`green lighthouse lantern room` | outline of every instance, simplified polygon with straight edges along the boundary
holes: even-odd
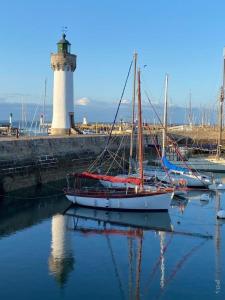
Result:
[[[70,49],[71,45],[67,39],[66,41],[66,35],[67,34],[63,33],[62,38],[57,44],[58,48],[58,53],[63,53],[65,54],[70,53]]]

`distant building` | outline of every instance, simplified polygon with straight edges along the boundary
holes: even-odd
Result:
[[[87,118],[85,117],[83,117],[83,125],[87,125],[88,123]]]

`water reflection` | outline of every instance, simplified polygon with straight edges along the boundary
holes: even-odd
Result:
[[[161,232],[159,233],[160,237],[160,266],[161,272],[160,285],[162,289],[164,288],[165,284],[165,259],[164,255],[165,239],[165,232]]]
[[[172,227],[171,226],[171,220],[170,216],[168,212],[122,212],[103,210],[94,209],[81,207],[75,207],[70,209],[66,213],[66,215],[74,217],[78,219],[85,219],[94,220],[99,222],[103,222],[106,226],[106,223],[139,228],[145,229],[167,231],[171,231]],[[77,227],[73,228],[77,230]]]
[[[70,230],[81,233],[88,237],[91,235],[102,235],[106,237],[109,251],[110,252],[115,274],[118,281],[118,284],[122,298],[126,298],[126,293],[123,288],[121,277],[119,273],[119,269],[117,265],[111,241],[111,237],[116,235],[123,236],[128,238],[128,258],[129,262],[128,293],[130,299],[140,299],[141,290],[141,284],[142,260],[144,235],[149,231],[155,231],[159,238],[159,248],[160,250],[158,262],[155,267],[160,270],[160,286],[163,290],[165,282],[165,259],[164,255],[166,250],[165,246],[166,232],[172,233],[172,228],[170,216],[168,212],[120,212],[103,210],[99,210],[88,208],[76,207],[67,211],[66,216],[71,218],[69,231]],[[91,220],[91,227],[89,221]]]
[[[215,293],[216,295],[220,294],[221,290],[221,275],[222,271],[221,268],[222,264],[221,257],[221,252],[222,242],[221,235],[222,225],[225,224],[225,221],[221,219],[217,219],[217,212],[222,209],[221,204],[222,199],[225,195],[225,191],[217,191],[219,190],[213,191],[206,190],[200,191],[198,190],[188,191],[187,195],[188,199],[185,208],[187,207],[188,202],[193,204],[193,205],[199,202],[201,207],[205,206],[212,211],[212,215],[210,216],[214,219],[206,219],[206,223],[214,223],[215,227],[214,242],[215,250],[214,254],[215,260]],[[179,200],[179,205],[177,201],[177,203],[180,208],[180,205],[183,200]],[[176,202],[172,204],[176,207]],[[210,202],[212,203],[212,207],[210,207]],[[185,209],[181,211],[183,213]]]
[[[8,196],[3,199],[0,203],[0,237],[8,236],[15,233],[15,232],[23,230],[41,222],[44,220],[49,218],[55,214],[64,211],[68,207],[68,203],[62,195],[48,196],[45,197],[37,195],[30,195],[29,197],[25,197],[21,194],[17,193],[17,196]]]
[[[171,202],[171,207],[177,207],[181,213],[182,214],[183,214],[188,204],[188,200],[187,196],[184,197],[180,197],[177,196],[173,197],[173,198]]]
[[[215,235],[215,293],[218,294],[220,293],[221,285],[221,271],[220,267],[221,261],[221,224],[222,226],[221,220],[220,220],[216,218]],[[216,217],[217,213],[221,208],[221,193],[218,191],[216,191],[215,196],[215,215]]]
[[[63,215],[58,214],[52,217],[52,235],[51,250],[51,254],[49,258],[49,269],[51,273],[55,278],[58,283],[62,286],[66,283],[69,273],[73,270],[74,266],[74,260],[72,251],[70,233],[67,229],[69,220],[69,216]]]
[[[81,233],[87,237],[91,235],[105,235],[107,240],[108,246],[111,256],[121,295],[125,295],[126,293],[123,288],[122,282],[119,273],[112,247],[111,241],[111,237],[116,235],[128,237],[128,259],[129,259],[128,294],[130,299],[139,299],[141,292],[141,280],[143,248],[143,241],[148,231],[155,231],[158,237],[159,253],[159,257],[156,261],[151,274],[153,279],[158,269],[160,272],[159,285],[162,292],[174,278],[177,273],[190,257],[202,248],[208,240],[207,235],[195,234],[186,229],[185,232],[174,229],[171,223],[171,219],[169,213],[133,212],[120,212],[99,210],[80,207],[76,207],[67,211],[66,215],[72,218],[70,230]],[[166,252],[168,247],[172,240],[173,234],[194,236],[201,239],[194,243],[180,258],[171,273],[166,275]],[[177,207],[182,216],[189,203],[194,205],[199,204],[199,207],[203,206],[209,206],[210,202],[215,198],[215,193],[207,191],[190,191],[187,198],[178,198],[173,200],[172,207]],[[217,219],[216,226],[216,232],[215,239],[216,249],[215,253],[216,261],[216,293],[220,293],[221,286],[220,279],[221,268],[220,254],[221,242],[219,222]],[[218,194],[216,200],[217,206],[217,210],[220,209]],[[204,196],[209,195],[208,199]],[[90,227],[90,220],[92,222]]]
[[[52,299],[61,299],[62,291],[66,291],[63,296],[67,299],[71,299],[76,291],[77,299],[82,299],[91,295],[95,298],[126,299],[170,299],[172,294],[174,299],[186,298],[186,293],[191,296],[191,289],[192,285],[196,295],[196,299],[201,297],[204,284],[207,280],[208,285],[205,289],[205,299],[223,299],[224,293],[224,273],[223,260],[224,244],[223,238],[224,230],[223,221],[216,219],[216,213],[223,205],[225,194],[220,192],[191,191],[186,199],[174,199],[169,213],[153,212],[120,212],[99,210],[79,207],[70,208],[63,216],[62,212],[69,206],[67,200],[60,196],[50,196],[31,199],[24,199],[17,201],[7,199],[0,204],[0,236],[1,240],[0,257],[1,266],[11,274],[11,268],[22,276],[14,276],[19,286],[23,286],[25,281],[30,279],[31,271],[31,265],[37,288],[40,280],[40,287],[46,282],[50,293],[55,293]],[[23,252],[23,248],[33,249],[42,267],[37,264],[33,265],[33,258],[28,259],[27,252]],[[211,197],[207,200],[202,201],[200,196],[207,192]],[[13,280],[7,275],[9,292]],[[28,240],[29,231],[36,244],[32,246],[33,241]],[[2,249],[14,249],[7,259],[7,251]],[[213,239],[205,238],[208,234],[213,234]],[[26,230],[23,236],[23,229],[33,227],[30,231]],[[40,244],[41,253],[35,251]],[[20,230],[19,238],[14,234]],[[44,298],[40,290],[39,299]],[[38,279],[39,270],[43,272]],[[21,260],[21,269],[17,268]],[[39,233],[39,226],[43,229]],[[3,240],[4,235],[9,238]],[[207,264],[204,262],[207,256]]]

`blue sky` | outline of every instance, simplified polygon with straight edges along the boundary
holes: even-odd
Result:
[[[48,102],[51,103],[53,73],[50,68],[50,53],[56,51],[56,43],[60,38],[63,25],[68,27],[67,39],[72,43],[72,52],[77,54],[77,69],[74,75],[74,94],[75,100],[86,96],[91,102],[98,101],[111,103],[120,97],[125,78],[134,50],[138,51],[140,67],[147,63],[147,68],[143,69],[143,87],[148,90],[154,101],[162,101],[164,78],[166,72],[170,74],[169,91],[172,104],[185,105],[191,89],[193,105],[215,104],[218,91],[222,78],[222,54],[225,43],[225,2],[217,0],[213,1],[193,0],[143,0],[139,1],[125,0],[104,0],[93,1],[89,0],[43,1],[17,0],[19,1],[1,1],[0,14],[1,41],[0,70],[0,101],[19,101],[23,96],[27,102],[38,102],[43,94],[44,84],[44,79],[48,78]],[[129,90],[125,95],[129,100],[130,96]]]

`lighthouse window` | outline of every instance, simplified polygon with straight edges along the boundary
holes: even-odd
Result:
[[[58,44],[58,51],[61,52],[63,51],[63,44]]]

